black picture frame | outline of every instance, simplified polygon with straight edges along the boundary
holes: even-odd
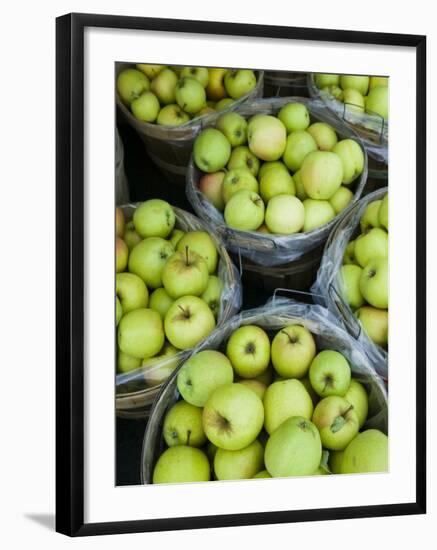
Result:
[[[56,343],[56,530],[70,536],[77,536],[250,525],[418,514],[426,513],[426,210],[426,36],[227,23],[89,14],[68,14],[56,19],[56,159],[56,229]],[[398,46],[415,48],[417,61],[416,100],[416,191],[417,195],[416,286],[416,383],[416,498],[414,502],[383,505],[193,517],[100,523],[84,523],[84,282],[84,76],[84,31],[86,27],[151,30],[155,31],[306,40]]]

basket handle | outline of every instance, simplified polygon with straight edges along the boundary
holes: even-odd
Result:
[[[331,282],[328,289],[328,293],[332,301],[335,305],[339,313],[341,314],[343,322],[351,335],[356,339],[358,339],[361,333],[361,324],[354,318],[352,319],[347,305],[344,301],[342,297]]]

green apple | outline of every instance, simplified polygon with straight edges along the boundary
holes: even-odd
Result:
[[[205,104],[201,109],[192,115],[192,119],[206,115],[209,115],[215,113],[215,109]]]
[[[218,101],[215,106],[215,111],[219,112],[228,109],[234,102],[235,101],[231,98],[227,97]]]
[[[117,360],[117,368],[118,372],[122,373],[126,373],[139,368],[142,362],[142,359],[132,356],[123,352],[123,351],[119,350]]]
[[[327,86],[339,86],[340,82],[340,76],[337,74],[324,74],[320,73],[315,75],[314,78],[316,86],[321,89]]]
[[[147,307],[149,298],[148,290],[143,280],[133,273],[118,273],[116,276],[116,293],[121,303],[123,314],[125,314],[135,309]]]
[[[207,68],[203,67],[184,67],[180,72],[180,77],[183,78],[188,77],[196,79],[205,89],[208,85],[209,79],[209,73]]]
[[[258,176],[260,182],[270,171],[275,172],[280,170],[284,172],[289,174],[289,170],[283,162],[278,160],[279,161],[272,161],[264,162],[259,169]]]
[[[192,348],[207,336],[215,328],[215,319],[213,313],[205,302],[199,297],[188,295],[180,298],[175,301],[169,309],[165,317],[164,323],[166,336],[170,343],[177,348],[182,350]]]
[[[243,378],[254,378],[266,370],[269,364],[270,356],[270,342],[267,333],[260,327],[253,325],[246,325],[240,327],[232,333],[227,343],[226,349],[226,353],[237,375]]]
[[[283,156],[283,160],[285,164],[291,171],[296,172],[300,169],[304,160],[308,154],[317,150],[317,144],[312,135],[305,130],[297,130],[290,133],[287,138],[286,145]]]
[[[333,350],[323,350],[317,354],[311,364],[309,371],[309,378],[312,386],[316,392],[320,397],[337,396],[343,397],[346,393],[349,387],[351,378],[351,370],[348,362],[342,354]]]
[[[208,272],[211,274],[216,271],[218,260],[218,255],[216,245],[208,233],[204,231],[190,231],[185,234],[183,238],[178,242],[177,251],[184,252],[187,246],[191,252],[194,252],[203,258],[207,264]]]
[[[378,215],[378,220],[381,226],[388,230],[388,194],[386,194],[382,200],[380,207],[380,209]]]
[[[116,272],[118,273],[123,272],[126,268],[128,264],[129,254],[129,250],[124,240],[117,236],[116,241],[116,247],[115,251],[116,261]]]
[[[388,472],[388,437],[382,432],[376,429],[369,429],[357,435],[345,449],[341,465],[341,474],[353,473]]]
[[[199,190],[219,211],[223,211],[225,206],[222,194],[223,180],[225,176],[225,171],[219,171],[211,173],[202,175],[199,181]]]
[[[213,313],[216,319],[217,319],[220,312],[220,300],[223,289],[223,284],[219,277],[210,274],[207,284],[206,288],[201,297],[207,304]]]
[[[156,123],[163,126],[173,127],[180,126],[188,122],[189,122],[190,118],[188,114],[183,111],[177,104],[170,104],[163,107],[160,111],[157,118]]]
[[[344,90],[349,89],[353,89],[358,91],[361,95],[366,96],[369,86],[369,76],[344,75],[340,75],[340,85]]]
[[[254,71],[247,69],[238,69],[236,70],[231,70],[227,72],[224,78],[224,83],[227,94],[234,99],[238,99],[246,95],[256,87],[256,77]]]
[[[118,343],[120,350],[127,354],[137,358],[142,358],[151,357],[157,354],[161,349],[164,343],[164,334],[162,321],[160,315],[156,312],[150,309],[144,308],[140,308],[124,314],[118,326]]]
[[[388,87],[389,83],[389,78],[387,77],[372,76],[370,77],[369,86],[369,90],[377,86],[384,86]]]
[[[238,383],[219,386],[210,396],[203,409],[203,426],[208,439],[219,448],[229,450],[239,450],[248,446],[256,439],[262,428],[264,420],[264,411],[262,402],[253,391]]]
[[[247,146],[243,145],[234,148],[231,153],[231,155],[227,167],[230,170],[241,168],[246,168],[253,174],[251,175],[257,176],[259,170],[260,164],[259,160],[250,150]]]
[[[149,308],[153,310],[158,312],[163,320],[168,310],[174,301],[168,294],[164,288],[161,287],[154,290],[151,294],[149,300]]]
[[[345,398],[336,396],[328,396],[321,400],[317,405],[314,410],[312,421],[318,429],[323,447],[330,450],[344,450],[353,438],[358,434],[359,426],[359,420],[353,406]]]
[[[214,471],[218,480],[231,480],[250,479],[264,467],[264,449],[260,442],[256,439],[245,448],[238,450],[232,450],[218,449],[214,458]]]
[[[202,447],[206,442],[206,437],[203,429],[202,418],[202,409],[182,400],[174,404],[166,414],[164,419],[163,430],[163,436],[166,443],[169,447],[180,445],[186,445],[194,447]]]
[[[178,373],[177,382],[177,386],[180,393],[184,400],[198,407],[203,407],[211,395],[218,387],[232,383],[234,378],[232,366],[229,360],[223,353],[213,350],[203,350],[191,356],[184,364]]]
[[[382,309],[388,309],[388,258],[377,258],[371,260],[363,269],[360,279],[360,290],[365,300],[372,306]]]
[[[244,145],[247,141],[247,122],[242,116],[234,112],[228,112],[219,117],[216,124],[216,128],[224,134],[230,143],[232,147]]]
[[[265,214],[265,222],[270,232],[278,234],[291,234],[299,232],[304,225],[305,217],[305,209],[303,203],[296,197],[292,195],[281,194],[273,197],[268,202]]]
[[[293,179],[296,190],[296,196],[302,201],[303,201],[308,198],[308,195],[306,194],[304,186],[302,181],[301,174],[300,170],[299,170],[293,174]]]
[[[362,149],[356,141],[352,139],[345,139],[340,141],[333,147],[332,152],[336,153],[340,157],[343,168],[343,174],[342,183],[347,185],[353,182],[356,178],[362,174],[364,167],[364,154]]]
[[[329,200],[329,201],[333,208],[336,215],[342,211],[349,205],[352,200],[354,195],[351,190],[343,186],[341,186],[333,195]]]
[[[363,306],[355,312],[358,319],[363,326],[365,331],[371,340],[376,344],[382,347],[386,348],[388,343],[388,311],[368,306]]]
[[[360,221],[360,227],[363,234],[373,227],[381,227],[379,220],[379,211],[382,201],[380,200],[376,200],[369,203],[365,209]]]
[[[139,71],[138,70],[129,68],[120,72],[117,78],[117,90],[121,100],[127,106],[129,106],[133,100],[137,98],[144,92],[149,90],[150,86],[150,82],[146,75]]]
[[[256,395],[262,400],[266,391],[267,387],[263,382],[254,378],[255,379],[242,379],[237,382],[241,384],[242,384],[250,389],[255,392]]]
[[[340,474],[341,472],[341,465],[344,453],[344,449],[343,451],[330,451],[329,456],[328,462],[328,466],[332,474]]]
[[[175,97],[177,103],[182,110],[190,114],[193,114],[199,111],[204,105],[206,101],[206,96],[205,89],[199,81],[193,78],[185,77],[178,81],[175,87]]]
[[[264,171],[262,175],[259,179],[259,191],[262,198],[266,203],[275,196],[284,194],[295,195],[296,191],[293,179],[283,163],[280,162],[278,166],[273,166],[269,169]]]
[[[173,246],[176,250],[177,245],[182,238],[186,233],[185,232],[181,230],[176,228],[171,232],[168,238],[169,241]]]
[[[152,358],[145,358],[142,363],[144,370],[144,379],[148,387],[155,387],[165,382],[174,371],[178,365],[179,361],[178,355],[179,351],[173,346],[166,341],[159,354]]]
[[[348,304],[353,310],[361,307],[364,303],[364,299],[360,287],[360,282],[363,269],[357,265],[351,264],[343,265],[340,270],[340,276],[342,283],[342,288],[343,294]]]
[[[175,94],[175,90],[178,78],[175,72],[170,69],[165,68],[156,75],[152,81],[150,87],[151,91],[157,96],[161,105],[167,105],[174,104],[176,99]]]
[[[313,404],[310,396],[302,383],[296,379],[289,379],[275,382],[268,387],[263,398],[264,410],[265,417],[264,420],[264,426],[267,432],[271,435],[287,418],[298,416],[310,420],[313,413]]]
[[[358,264],[355,257],[355,240],[351,240],[346,246],[343,258],[343,264],[347,265],[350,264],[358,265]]]
[[[153,474],[153,484],[168,483],[201,482],[210,480],[210,465],[207,457],[200,449],[187,446],[179,445],[166,449],[156,463]]]
[[[343,101],[347,109],[345,110],[358,113],[364,113],[365,105],[365,101],[363,96],[357,89],[348,88],[343,90]]]
[[[300,172],[305,191],[310,199],[326,200],[330,199],[340,186],[343,178],[343,171],[342,162],[340,158],[336,153],[327,151],[315,151],[310,153],[304,158]]]
[[[326,151],[330,151],[334,147],[338,140],[336,133],[333,127],[327,123],[321,122],[315,122],[308,127],[307,131],[314,139],[316,143],[319,150]]]
[[[116,326],[117,326],[123,314],[121,303],[118,297],[116,297]]]
[[[252,479],[257,479],[270,478],[272,477],[268,472],[267,470],[263,470],[254,475]]]
[[[210,173],[219,171],[225,167],[230,157],[231,151],[231,146],[229,142],[222,132],[214,128],[207,128],[201,132],[194,142],[193,152],[194,160],[198,168],[204,172]]]
[[[123,211],[120,207],[116,207],[115,212],[115,217],[116,237],[118,237],[123,238],[125,231],[125,219]]]
[[[335,99],[341,102],[343,102],[344,96],[343,91],[339,86],[335,85],[331,85],[329,86],[325,86],[321,89],[326,92],[330,95]]]
[[[326,224],[334,218],[336,214],[334,209],[329,201],[325,200],[308,199],[303,200],[304,212],[304,220],[303,231],[306,232],[312,231]]]
[[[128,247],[129,251],[130,251],[142,240],[140,236],[136,231],[132,220],[126,224],[126,225],[123,238]]]
[[[260,159],[266,161],[274,161],[279,159],[284,153],[287,141],[287,136],[286,129],[283,123],[274,116],[260,114],[250,120],[248,126],[248,145],[251,152]]]
[[[247,231],[255,231],[264,221],[265,206],[260,196],[256,193],[243,189],[234,194],[225,206],[224,217],[227,224],[232,228]]]
[[[386,231],[381,228],[371,228],[368,232],[357,237],[355,241],[354,253],[356,259],[360,266],[364,268],[371,260],[378,258],[388,258],[388,236]]]
[[[134,212],[133,219],[135,229],[140,236],[144,239],[150,237],[157,237],[166,238],[170,234],[174,227],[176,218],[173,209],[169,203],[160,199],[151,199],[142,203]]]
[[[376,86],[370,90],[366,100],[365,108],[367,113],[373,115],[377,115],[382,116],[384,120],[388,120],[388,87],[384,86]]]
[[[148,91],[143,93],[137,98],[133,100],[130,106],[133,114],[137,119],[146,122],[150,123],[154,122],[157,118],[160,110],[160,105],[158,100],[156,96],[152,92]]]
[[[311,421],[303,417],[296,416],[286,419],[270,437],[266,445],[264,458],[266,469],[272,477],[282,477],[311,475],[318,469],[322,455],[322,446],[318,430]]]
[[[282,107],[279,112],[277,116],[278,118],[284,125],[288,134],[294,131],[301,130],[306,130],[310,123],[310,116],[308,110],[304,104],[296,102],[297,103],[289,103]]]
[[[227,93],[224,84],[224,80],[225,76],[228,72],[228,69],[222,68],[208,68],[209,78],[206,90],[208,98],[214,101],[218,101],[226,97]]]
[[[252,175],[250,171],[245,168],[236,168],[228,171],[224,177],[222,189],[222,194],[225,205],[235,193],[243,189],[256,193],[259,191],[259,187],[257,179]]]
[[[130,272],[139,276],[146,284],[148,288],[159,288],[162,284],[162,271],[167,260],[170,256],[174,254],[174,250],[172,244],[161,237],[151,237],[143,240],[134,247],[130,254],[128,266]]]
[[[316,345],[313,337],[310,331],[306,328],[300,325],[288,325],[279,331],[273,339],[271,347],[271,361],[276,372],[281,376],[285,378],[301,378],[305,376],[316,353]]]
[[[166,291],[171,298],[176,299],[186,295],[199,296],[205,291],[208,281],[208,267],[204,259],[198,254],[190,249],[187,245],[184,252],[176,252],[167,260],[162,271],[162,282]]]
[[[166,68],[166,66],[162,65],[145,64],[141,63],[140,64],[136,64],[136,68],[142,72],[150,79],[152,79],[156,77],[162,70]]]
[[[365,388],[359,381],[352,377],[349,388],[344,397],[344,399],[350,403],[353,407],[353,409],[358,417],[359,429],[361,429],[365,422],[367,418],[368,412],[368,397],[367,392]]]

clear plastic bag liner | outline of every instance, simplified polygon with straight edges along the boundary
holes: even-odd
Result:
[[[361,324],[353,313],[344,296],[342,289],[341,268],[346,247],[350,240],[354,239],[360,232],[360,220],[368,204],[372,201],[382,199],[388,191],[387,187],[378,190],[362,198],[337,226],[326,243],[316,280],[311,288],[315,302],[325,307],[340,319],[346,329],[360,344],[381,377],[388,380],[388,352],[373,342],[367,335]]]
[[[366,387],[369,399],[369,414],[363,429],[376,428],[388,433],[388,411],[387,392],[383,382],[376,372],[372,362],[361,347],[328,310],[318,305],[312,305],[281,297],[274,297],[261,307],[241,312],[217,329],[201,344],[191,352],[190,356],[206,349],[225,350],[227,340],[236,329],[243,325],[257,325],[273,335],[282,328],[290,324],[301,324],[314,334],[318,350],[333,349],[343,354],[351,366],[352,375]],[[162,437],[162,426],[166,411],[180,398],[177,386],[177,374],[183,364],[182,362],[162,388],[154,403],[144,436],[142,454],[141,474],[143,483],[152,483],[153,469],[157,459],[164,448]]]
[[[202,173],[197,168],[191,158],[188,168],[187,175],[186,192],[188,199],[197,215],[213,227],[224,239],[228,248],[234,253],[238,253],[256,263],[267,266],[275,266],[284,264],[298,259],[324,242],[335,225],[352,207],[355,202],[360,198],[367,180],[367,154],[358,134],[327,109],[323,101],[299,97],[262,99],[247,103],[238,109],[238,113],[247,118],[257,113],[276,114],[285,105],[289,103],[301,103],[305,105],[310,113],[311,121],[322,121],[332,125],[340,139],[351,138],[357,141],[362,148],[365,159],[363,172],[357,180],[348,187],[354,190],[354,196],[350,204],[332,220],[321,227],[308,232],[289,235],[266,234],[253,231],[243,231],[232,229],[226,224],[223,215],[198,189],[198,182]]]
[[[115,130],[115,201],[117,206],[129,202],[129,190],[128,183],[124,167],[124,147],[117,128]]]

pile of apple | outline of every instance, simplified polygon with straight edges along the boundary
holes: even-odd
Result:
[[[381,200],[374,200],[368,204],[360,220],[361,233],[347,244],[341,269],[341,281],[344,296],[371,340],[376,344],[386,349],[388,344],[388,194]]]
[[[205,231],[185,231],[175,228],[176,216],[171,204],[159,199],[152,199],[144,202],[135,210],[132,221],[126,224],[123,212],[120,208],[116,209],[116,321],[118,328],[118,372],[125,373],[143,366],[145,379],[149,386],[157,385],[167,378],[177,364],[176,353],[194,347],[213,330],[220,307],[220,300],[223,284],[217,276],[218,253],[215,244]]]
[[[315,83],[318,88],[327,92],[337,100],[347,105],[347,110],[359,113],[364,113],[381,116],[384,120],[388,119],[388,77],[327,74],[315,74],[314,79]]]
[[[197,117],[225,109],[236,100],[250,93],[255,87],[257,82],[255,74],[252,70],[244,69],[236,69],[193,67],[168,67],[161,65],[137,64],[136,69],[130,68],[121,71],[117,79],[117,90],[121,100],[137,119],[149,123],[154,123],[165,126],[179,126]]]
[[[368,396],[364,385],[352,377],[349,363],[340,352],[330,349],[318,350],[313,336],[307,328],[297,324],[289,324],[277,332],[270,343],[269,335],[258,325],[245,325],[235,330],[227,341],[224,353],[214,350],[203,350],[190,357],[177,374],[177,387],[182,398],[168,410],[164,419],[162,435],[167,447],[158,458],[153,473],[153,483],[170,483],[218,480],[320,475],[334,473],[386,472],[388,437],[377,429],[362,429],[368,415]]]
[[[350,203],[354,195],[350,187],[363,171],[365,159],[361,146],[352,139],[339,139],[333,127],[325,122],[311,122],[307,107],[302,103],[289,103],[281,108],[278,115],[257,114],[248,120],[236,112],[220,115],[215,128],[204,129],[195,140],[193,152],[194,163],[203,172],[198,185],[200,192],[223,214],[226,224],[233,229],[285,235],[314,230],[328,223]]]

